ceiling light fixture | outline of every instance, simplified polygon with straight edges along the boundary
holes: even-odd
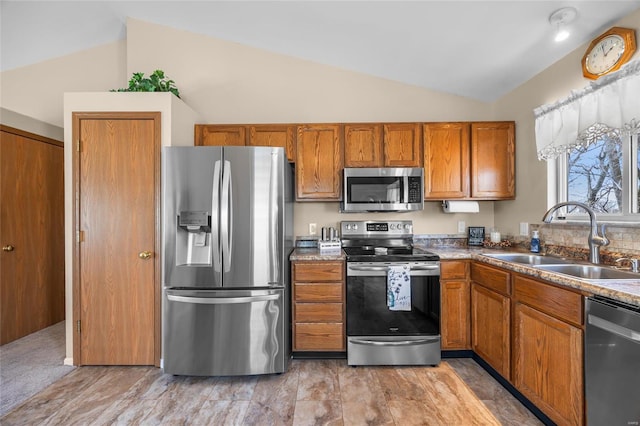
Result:
[[[572,7],[564,7],[553,12],[549,17],[549,21],[551,25],[555,27],[556,30],[554,39],[557,43],[567,39],[570,34],[567,28],[567,24],[571,23],[575,19],[577,15],[577,10]]]

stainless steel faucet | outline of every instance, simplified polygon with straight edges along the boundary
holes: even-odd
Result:
[[[588,239],[588,242],[590,254],[590,262],[596,264],[600,264],[600,247],[608,245],[610,241],[605,235],[604,228],[604,223],[602,226],[602,231],[599,235],[595,211],[589,205],[579,202],[569,201],[567,202],[562,202],[555,205],[548,210],[543,217],[543,222],[550,223],[553,217],[553,213],[559,208],[567,206],[575,206],[584,209],[589,215],[591,227],[591,232]]]
[[[636,273],[640,272],[640,263],[639,259],[634,258],[622,257],[615,260],[615,263],[618,264],[626,260],[629,264],[629,268],[632,272],[636,272]]]

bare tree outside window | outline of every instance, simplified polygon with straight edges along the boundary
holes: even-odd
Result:
[[[623,206],[623,155],[621,143],[619,139],[604,136],[596,142],[584,147],[578,147],[569,154],[567,175],[568,191],[567,200],[582,202],[590,206],[599,213],[621,213]],[[567,213],[572,212],[571,207]]]

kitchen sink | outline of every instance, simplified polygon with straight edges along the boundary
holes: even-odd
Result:
[[[566,264],[569,262],[565,259],[540,255],[517,253],[500,253],[498,254],[483,254],[486,256],[506,261],[529,265],[533,265],[562,264]]]
[[[572,264],[547,264],[545,265],[538,265],[537,269],[543,270],[571,276],[587,280],[635,280],[640,281],[640,273],[636,273],[628,271],[619,270],[611,268],[594,265]]]

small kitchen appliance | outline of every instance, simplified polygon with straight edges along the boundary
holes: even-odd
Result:
[[[440,326],[440,263],[438,255],[413,246],[413,229],[411,221],[343,221],[341,225],[342,244],[347,260],[346,302],[347,322],[347,357],[349,365],[438,365],[441,359]]]
[[[424,168],[344,168],[343,197],[340,207],[341,212],[402,212],[420,210],[424,209]]]

